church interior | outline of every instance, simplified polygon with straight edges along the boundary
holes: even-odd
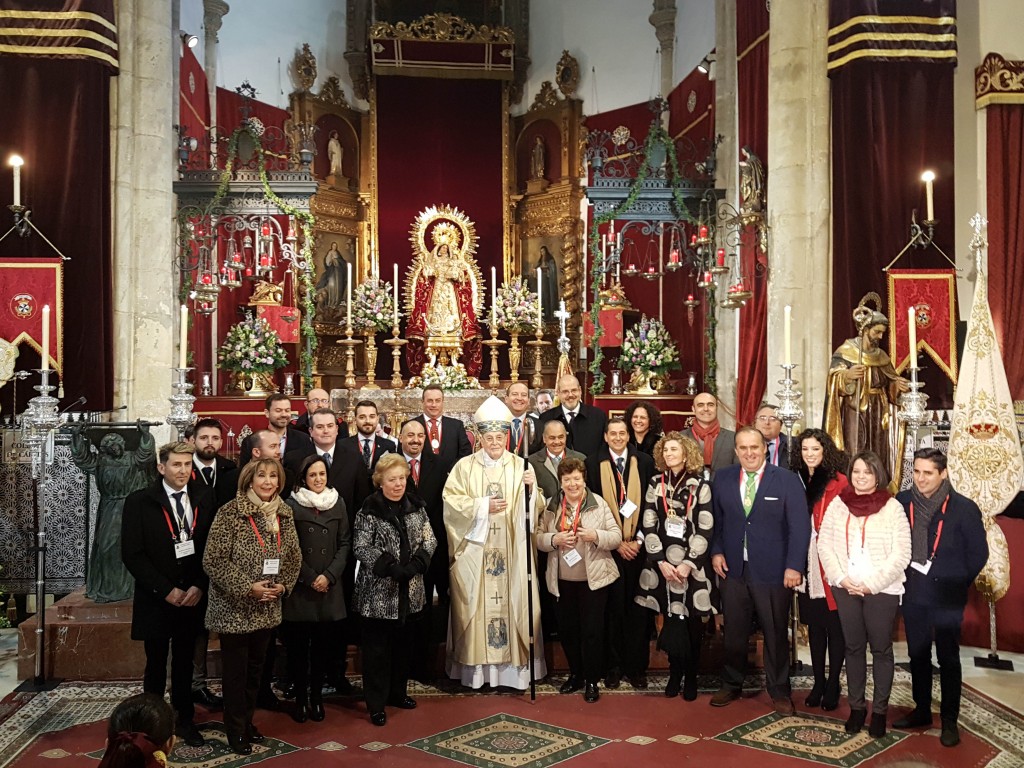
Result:
[[[978,503],[990,557],[968,594],[960,638],[964,685],[959,753],[893,729],[884,740],[850,740],[817,712],[784,730],[746,697],[723,719],[704,702],[664,702],[660,690],[609,690],[594,709],[555,695],[569,663],[557,641],[543,643],[550,675],[535,702],[518,690],[489,697],[443,685],[409,684],[421,707],[376,732],[361,705],[330,697],[326,721],[304,731],[281,711],[258,720],[271,746],[252,745],[267,764],[552,765],[575,756],[587,766],[647,757],[857,766],[1024,765],[1024,587],[1012,561],[1024,562],[1024,349],[1014,340],[1024,324],[1024,10],[1018,0],[309,0],[298,3],[210,0],[8,0],[0,5],[0,408],[0,756],[0,768],[100,759],[113,705],[141,689],[146,652],[130,635],[132,592],[110,596],[93,580],[111,540],[118,560],[122,500],[158,478],[154,447],[186,439],[199,418],[220,422],[223,457],[233,460],[266,429],[275,392],[291,398],[291,416],[314,420],[306,393],[323,389],[340,423],[356,436],[359,406],[372,400],[382,438],[395,441],[407,419],[427,418],[425,386],[444,390],[444,414],[464,422],[473,452],[486,443],[473,415],[487,401],[525,383],[532,413],[575,374],[586,406],[621,417],[637,399],[657,407],[665,433],[695,429],[699,393],[713,395],[723,430],[755,426],[767,403],[787,445],[806,428],[821,428],[849,458],[866,447],[881,455],[895,492],[913,488],[917,449],[948,453],[951,487]],[[894,709],[913,706],[904,625],[896,623]],[[794,613],[790,635],[794,689],[809,687],[809,642]],[[209,753],[178,745],[168,764],[244,765],[220,742]],[[706,638],[700,693],[714,692],[723,643],[714,633]],[[669,674],[668,656],[651,644],[651,679]],[[354,643],[342,659],[357,680],[362,659]],[[842,372],[866,368],[882,378],[854,384]],[[219,676],[221,647],[211,640],[211,680]],[[764,648],[751,639],[750,657],[757,670]],[[435,628],[440,670],[446,629]]]

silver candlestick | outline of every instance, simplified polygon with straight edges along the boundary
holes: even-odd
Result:
[[[184,434],[185,429],[196,421],[196,415],[193,411],[193,404],[196,398],[191,394],[193,386],[187,379],[188,372],[194,369],[186,367],[187,368],[172,368],[173,373],[172,386],[174,393],[169,399],[171,404],[170,412],[164,421],[176,429],[180,440]]]
[[[897,419],[912,430],[915,444],[917,437],[917,429],[929,421],[929,415],[926,410],[928,396],[920,391],[925,385],[918,381],[918,367],[914,366],[909,369],[910,374],[909,391],[900,395],[898,403]]]
[[[786,363],[781,365],[785,372],[784,379],[778,381],[783,387],[776,394],[779,403],[776,413],[777,418],[784,424],[786,435],[787,455],[792,456],[792,431],[795,424],[803,419],[804,413],[800,403],[802,394],[796,387],[797,381],[792,378],[793,370],[798,366],[794,363]],[[791,629],[792,641],[790,652],[790,663],[792,669],[799,670],[802,666],[797,654],[797,641],[799,629],[798,611],[796,607],[796,596],[794,592],[793,598],[794,608],[791,613],[792,617]]]

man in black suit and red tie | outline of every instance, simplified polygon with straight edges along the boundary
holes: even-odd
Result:
[[[463,421],[443,415],[444,401],[444,392],[439,385],[429,385],[424,388],[422,396],[423,406],[423,414],[414,418],[425,426],[427,441],[427,447],[438,459],[442,472],[448,473],[458,460],[472,453],[472,448]]]
[[[162,446],[158,452],[158,468],[161,478],[150,486],[130,494],[125,500],[122,522],[122,560],[135,580],[131,637],[144,642],[146,661],[143,685],[145,692],[163,697],[166,689],[168,651],[171,656],[171,702],[176,714],[175,732],[190,746],[201,746],[206,742],[194,722],[194,705],[192,697],[193,656],[197,637],[204,624],[208,580],[202,566],[203,553],[215,510],[213,495],[202,483],[190,480],[193,464],[193,446],[183,441]]]
[[[719,577],[724,621],[724,657],[721,688],[711,697],[711,706],[726,706],[739,696],[744,677],[751,624],[754,614],[763,630],[766,686],[777,714],[785,716],[794,714],[789,676],[788,621],[793,589],[801,583],[806,564],[811,531],[805,492],[798,475],[766,462],[767,450],[763,434],[753,427],[743,427],[735,433],[735,451],[740,463],[717,470],[712,485],[714,532],[711,544],[712,566]]]
[[[388,438],[377,434],[379,423],[379,414],[376,404],[369,400],[364,400],[357,403],[355,409],[356,435],[340,438],[340,442],[346,447],[359,454],[363,466],[367,474],[367,479],[371,478],[377,462],[381,456],[387,453],[397,452],[398,448],[394,441]],[[360,506],[363,499],[359,499]]]
[[[568,447],[589,457],[598,453],[605,447],[604,434],[607,416],[601,409],[581,402],[582,390],[578,379],[572,374],[566,374],[559,380],[557,392],[561,404],[553,407],[541,415],[539,426],[541,433],[546,422],[557,419],[566,425],[568,437]],[[535,442],[534,451],[539,450],[539,440]]]

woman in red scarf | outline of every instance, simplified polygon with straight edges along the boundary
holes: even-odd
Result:
[[[910,528],[903,507],[886,489],[890,478],[878,454],[865,450],[854,457],[850,470],[850,487],[839,494],[827,508],[818,537],[818,555],[828,581],[832,585],[845,639],[848,692],[851,714],[844,727],[848,733],[859,733],[866,720],[865,694],[867,671],[866,647],[870,642],[872,652],[874,693],[869,734],[877,739],[885,735],[888,703],[894,675],[892,632],[911,556]]]
[[[807,626],[814,678],[814,685],[806,700],[807,706],[830,711],[837,709],[840,695],[840,679],[845,649],[842,628],[831,587],[826,580],[818,558],[817,539],[826,510],[833,499],[848,487],[848,480],[841,470],[847,467],[847,458],[824,431],[814,428],[805,430],[796,438],[792,453],[791,469],[799,475],[805,487],[808,508],[812,517],[812,535],[809,548],[806,590],[798,595],[800,620]],[[826,652],[828,657],[828,677],[825,676]]]

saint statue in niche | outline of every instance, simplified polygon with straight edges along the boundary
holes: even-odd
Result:
[[[531,155],[531,179],[541,179],[545,178],[546,162],[546,149],[543,137],[537,135]]]
[[[461,362],[469,375],[475,377],[479,372],[482,364],[478,315],[481,308],[482,280],[473,256],[476,238],[474,224],[459,209],[430,207],[419,215],[412,231],[415,255],[411,271],[406,284],[408,358],[410,370],[419,376],[425,364]],[[427,243],[428,235],[434,245]]]
[[[328,144],[328,155],[330,166],[329,175],[334,176],[342,176],[342,171],[343,149],[339,139],[339,135],[337,130],[331,130]]]
[[[546,245],[541,245],[537,265],[541,271],[541,294],[543,318],[545,322],[553,321],[555,310],[559,307],[560,293],[560,281],[558,264]],[[533,283],[537,279],[531,275]]]

